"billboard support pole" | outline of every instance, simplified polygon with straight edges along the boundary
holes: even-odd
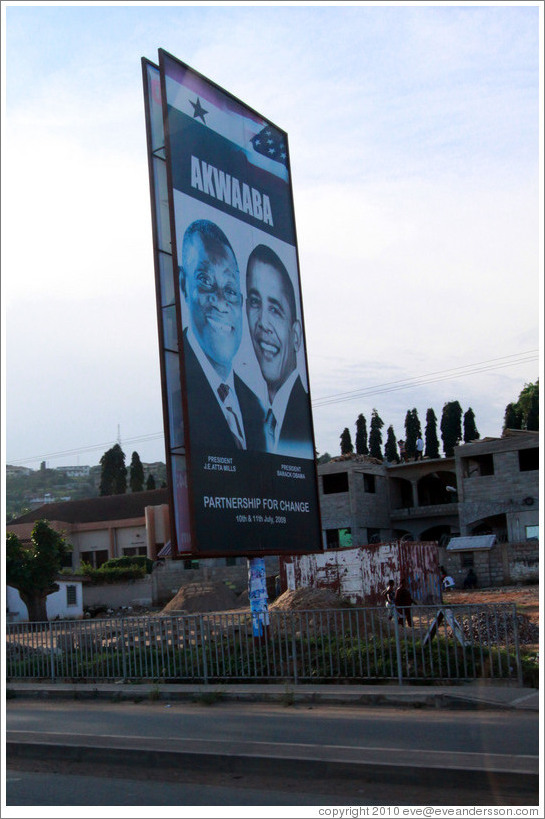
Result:
[[[268,638],[269,626],[268,597],[267,591],[265,563],[263,558],[248,558],[248,590],[252,619],[252,626],[254,643],[262,643]]]

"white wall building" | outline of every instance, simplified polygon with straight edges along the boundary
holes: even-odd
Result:
[[[55,471],[63,472],[70,477],[87,477],[90,473],[90,465],[77,465],[75,466],[66,466],[56,467]]]
[[[82,581],[71,578],[67,580],[57,580],[59,590],[47,596],[46,603],[46,609],[48,620],[59,619],[81,619],[83,615],[83,604]],[[7,586],[7,622],[28,622],[28,610],[17,589]]]

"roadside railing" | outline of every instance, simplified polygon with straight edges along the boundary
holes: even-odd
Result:
[[[171,615],[37,623],[7,624],[6,670],[8,679],[34,679],[68,681],[145,680],[160,682],[192,682],[288,681],[298,683],[391,681],[404,682],[461,681],[484,678],[523,681],[515,604],[469,606],[411,606],[411,626],[399,611],[395,614],[386,608],[356,608],[303,611],[270,611],[266,636],[257,640],[253,635],[250,612]]]

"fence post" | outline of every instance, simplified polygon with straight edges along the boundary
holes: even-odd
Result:
[[[203,676],[204,684],[207,685],[208,683],[208,670],[206,652],[206,648],[204,636],[204,624],[203,617],[201,614],[199,618],[200,626],[200,632],[202,647],[203,669]]]
[[[516,604],[512,603],[513,621],[513,635],[515,647],[517,674],[517,679],[519,686],[523,686],[523,676],[519,642],[518,635],[518,621],[516,608]]]
[[[50,621],[48,624],[50,647],[50,663],[51,677],[53,683],[55,680],[55,664],[53,644],[52,624]]]
[[[293,666],[294,684],[298,684],[297,665],[297,657],[296,642],[294,620],[294,614],[292,611],[291,615],[292,637],[292,654]]]
[[[121,635],[122,657],[122,671],[123,681],[126,682],[127,680],[126,650],[126,639],[128,644],[128,632],[126,635],[125,626],[125,618],[121,616]]]
[[[393,617],[395,638],[396,646],[396,655],[398,674],[398,682],[400,686],[403,684],[403,677],[402,660],[400,640],[400,635],[398,619],[396,610]]]

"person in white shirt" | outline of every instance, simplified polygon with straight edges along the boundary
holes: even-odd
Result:
[[[424,446],[424,442],[421,436],[419,435],[415,443],[415,461],[422,459],[423,455]]]
[[[302,458],[314,458],[309,396],[305,390],[297,370],[297,354],[302,343],[302,328],[297,316],[294,288],[290,277],[282,261],[272,249],[264,245],[257,245],[248,258],[246,279],[247,289],[246,311],[251,340],[266,386],[264,402],[265,412],[265,432],[268,452]]]

